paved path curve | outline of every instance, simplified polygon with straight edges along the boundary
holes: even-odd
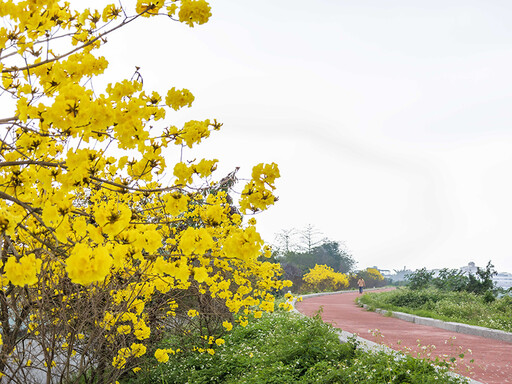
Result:
[[[429,326],[421,325],[367,311],[356,305],[354,301],[359,294],[355,291],[338,294],[310,297],[296,304],[296,309],[303,314],[310,316],[315,315],[319,309],[323,307],[322,317],[324,321],[347,332],[354,333],[365,339],[386,345],[394,350],[405,351],[416,357],[425,357],[445,359],[449,357],[457,357],[455,371],[480,382],[488,384],[503,384],[512,383],[512,343],[452,332]],[[461,353],[465,353],[462,359],[458,357]],[[473,364],[469,361],[474,358]]]

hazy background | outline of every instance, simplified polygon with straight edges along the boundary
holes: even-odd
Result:
[[[260,232],[269,243],[281,229],[305,227],[309,222],[331,239],[345,241],[361,268],[375,265],[381,268],[459,267],[473,261],[481,267],[491,260],[499,271],[512,271],[510,236],[512,211],[511,195],[512,143],[512,74],[512,3],[508,1],[383,1],[213,0],[211,22],[193,29],[163,18],[155,23],[143,23],[111,37],[110,51],[117,45],[107,76],[113,81],[133,74],[135,64],[140,66],[146,89],[188,88],[197,96],[193,107],[172,116],[177,123],[190,119],[216,118],[224,123],[223,129],[189,155],[217,157],[221,162],[219,177],[240,165],[240,176],[248,177],[252,166],[260,162],[278,162],[282,176],[278,184],[279,203],[257,217]]]

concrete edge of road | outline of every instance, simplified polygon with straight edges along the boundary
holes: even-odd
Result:
[[[341,343],[345,343],[351,340],[355,340],[359,348],[363,349],[364,351],[379,352],[384,352],[390,354],[395,354],[399,358],[406,357],[402,352],[396,351],[387,346],[373,342],[351,333],[340,329],[338,332],[338,336]],[[320,293],[301,295],[300,297],[304,298],[329,295],[356,292],[354,289],[349,291],[344,291]],[[475,380],[459,374],[449,371],[448,374],[454,377],[467,379],[469,384],[485,384]],[[298,311],[295,307],[297,301],[297,297],[295,297],[292,302],[293,307],[292,312],[297,313],[302,316],[306,316]],[[388,311],[379,309],[380,313],[386,314]],[[377,290],[378,288],[365,290],[368,291]],[[428,325],[420,322],[416,322],[417,324]],[[436,319],[420,318],[423,319],[434,320]],[[465,324],[453,323],[454,324],[464,325]],[[403,314],[404,315],[412,316],[413,315]],[[483,328],[482,326],[477,328]]]

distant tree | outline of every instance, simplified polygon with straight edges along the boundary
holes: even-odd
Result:
[[[351,271],[355,264],[355,261],[352,257],[343,247],[339,242],[331,241],[326,241],[326,242],[314,248],[311,252],[316,263],[326,265],[332,267],[336,271],[343,273],[347,273]]]
[[[277,243],[275,247],[279,255],[286,254],[293,251],[297,246],[296,242],[295,242],[294,238],[297,234],[297,230],[293,228],[291,229],[282,229],[275,237]]]
[[[494,265],[489,261],[485,269],[477,268],[476,275],[469,274],[469,279],[467,287],[467,292],[472,292],[478,294],[484,294],[487,292],[492,292],[495,287],[495,285],[492,279],[497,273],[494,269]]]
[[[355,262],[351,255],[347,252],[339,242],[327,240],[322,244],[315,247],[309,252],[290,252],[286,253],[281,256],[281,262],[293,264],[301,270],[303,274],[318,264],[327,265],[337,272],[346,273],[350,272],[355,264]]]
[[[291,252],[284,254],[281,260],[282,265],[287,263],[295,265],[299,269],[303,276],[310,269],[314,267],[316,264],[315,260],[312,254],[305,252]]]
[[[332,271],[347,274],[352,270],[356,263],[342,242],[334,241],[324,238],[320,238],[321,234],[313,225],[308,225],[301,231],[294,229],[282,229],[275,237],[276,243],[273,247],[272,258],[268,261],[280,263],[284,271],[282,278],[287,280],[291,280],[294,284],[292,291],[297,292],[304,281],[301,278],[317,265],[326,265],[334,270]]]
[[[476,274],[469,273],[468,275],[459,270],[445,268],[440,270],[436,278],[433,271],[429,271],[424,268],[415,271],[407,277],[408,282],[407,285],[410,289],[417,290],[432,287],[446,291],[464,291],[482,295],[488,295],[490,301],[494,296],[496,288],[492,278],[498,273],[494,269],[494,265],[489,261],[485,269],[477,268]]]
[[[428,286],[432,284],[434,272],[429,271],[425,268],[420,268],[422,269],[417,270],[412,273],[407,277],[408,283],[408,288],[415,290],[424,289],[428,287]]]
[[[438,276],[433,278],[432,282],[435,287],[442,290],[449,291],[463,291],[467,289],[469,278],[462,271],[455,269],[449,269],[445,268],[440,270]]]
[[[316,229],[313,225],[309,224],[300,232],[300,248],[309,254],[315,247],[319,246],[326,241],[326,237],[318,239],[323,234]]]
[[[365,280],[367,288],[368,287],[380,287],[385,285],[385,280],[381,273],[376,269],[374,268],[368,268],[360,274]]]

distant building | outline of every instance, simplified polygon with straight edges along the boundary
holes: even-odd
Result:
[[[380,272],[382,276],[386,278],[392,275],[391,271],[386,269],[382,269],[375,267],[373,268],[377,269]]]
[[[512,273],[504,272],[500,273],[499,273],[495,276],[493,276],[493,281],[495,282],[496,286],[501,288],[506,289],[512,288]]]
[[[505,289],[512,288],[512,273],[502,272],[492,277],[492,279],[496,286],[497,287]],[[467,275],[471,274],[476,275],[478,268],[474,262],[469,262],[467,266],[460,267],[460,269],[463,273]]]
[[[405,268],[401,270],[393,270],[393,272],[389,270],[380,270],[381,274],[386,278],[392,280],[393,282],[397,282],[406,281],[408,276],[409,275],[414,272],[410,270]]]
[[[474,262],[469,262],[467,266],[460,267],[460,269],[463,273],[467,275],[471,274],[475,275],[478,269],[475,264]]]

